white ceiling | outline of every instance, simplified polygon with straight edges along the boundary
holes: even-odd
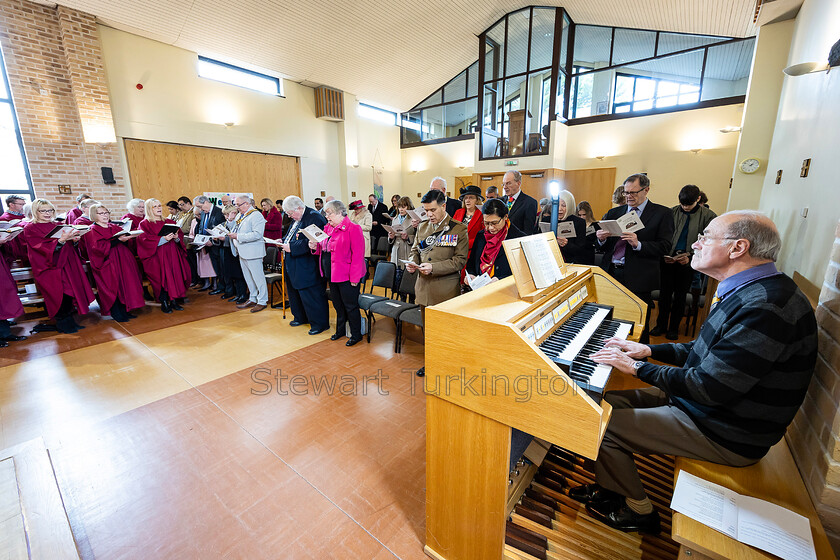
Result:
[[[326,0],[62,0],[60,4],[98,16],[101,23],[228,62],[265,70],[292,80],[326,85],[356,94],[359,98],[399,110],[409,109],[477,59],[478,35],[506,13],[531,4],[526,0]],[[564,0],[545,4],[565,7],[575,23],[605,25],[737,37],[754,36],[756,29],[752,22],[756,0],[589,0]]]

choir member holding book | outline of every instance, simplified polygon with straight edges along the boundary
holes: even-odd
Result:
[[[93,222],[90,232],[84,236],[84,240],[98,293],[102,315],[110,315],[115,321],[124,322],[136,317],[130,311],[145,306],[142,284],[135,257],[125,244],[134,236],[120,226],[110,222],[110,212],[103,204],[95,203],[89,207],[89,217]]]
[[[157,199],[151,198],[145,201],[145,218],[139,224],[139,228],[144,232],[137,237],[137,255],[141,260],[145,274],[149,280],[156,300],[160,302],[162,311],[166,313],[184,309],[181,305],[191,278],[190,269],[182,243],[183,233],[173,220],[162,218],[162,203]]]
[[[18,297],[17,286],[12,276],[5,259],[0,258],[0,347],[4,347],[8,345],[8,341],[16,341],[23,340],[27,337],[12,335],[8,319],[13,319],[20,316],[24,313],[20,298]],[[6,240],[0,240],[0,249],[6,244]]]
[[[26,204],[25,198],[13,194],[6,197],[5,201],[7,209],[0,217],[0,222],[6,222],[11,226],[16,225],[21,227],[25,226],[23,209]],[[0,249],[2,255],[9,264],[18,259],[24,267],[29,265],[27,252],[22,235],[18,235],[4,244]]]
[[[23,232],[35,281],[43,297],[48,315],[55,320],[57,330],[66,333],[73,333],[78,331],[80,327],[73,318],[74,307],[80,314],[86,314],[94,296],[75,245],[83,234],[82,230],[66,226],[62,228],[60,224],[54,221],[56,212],[53,204],[44,199],[35,199],[31,206],[32,222],[26,225]]]

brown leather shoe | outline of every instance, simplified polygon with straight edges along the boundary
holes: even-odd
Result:
[[[239,309],[244,309],[256,306],[256,303],[252,301],[248,301],[235,306]]]
[[[266,305],[261,304],[257,304],[252,308],[250,312],[253,313],[255,313],[261,311],[267,307]]]

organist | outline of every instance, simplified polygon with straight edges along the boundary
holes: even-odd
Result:
[[[771,219],[755,211],[732,211],[712,220],[693,245],[692,267],[720,281],[710,313],[695,341],[681,344],[673,343],[652,346],[611,338],[605,348],[591,355],[594,361],[610,365],[653,386],[647,389],[609,392],[604,397],[614,408],[596,463],[596,483],[570,489],[569,496],[587,504],[587,511],[599,521],[623,531],[659,532],[659,517],[645,493],[633,459],[633,453],[678,455],[733,466],[746,466],[757,462],[781,439],[805,397],[816,361],[817,347],[816,321],[808,300],[789,277],[778,271],[774,264],[782,244],[777,230]],[[639,361],[649,357],[674,367]]]

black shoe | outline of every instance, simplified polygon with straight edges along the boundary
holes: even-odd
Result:
[[[659,513],[654,509],[651,513],[643,515],[635,513],[624,503],[603,502],[598,504],[587,504],[586,509],[591,517],[613,528],[627,532],[641,532],[655,535],[660,533],[661,529]]]
[[[334,341],[343,338],[345,335],[343,333],[339,333],[337,332],[330,337],[330,340]]]
[[[362,341],[362,338],[351,338],[344,344],[348,347],[352,346]]]
[[[425,375],[425,367],[423,367],[421,368],[415,372],[415,375],[418,377],[424,377]]]
[[[603,488],[596,484],[587,484],[568,489],[568,496],[574,500],[586,504],[593,503],[616,502],[623,498],[619,494]]]
[[[224,293],[224,290],[220,289],[215,289],[208,292],[208,295],[212,296]]]
[[[8,343],[3,340],[0,340],[0,348],[9,346],[8,345]]]
[[[200,288],[197,289],[197,291],[205,291],[210,289],[212,287],[208,285],[209,286],[204,286]]]
[[[172,313],[171,303],[170,300],[165,300],[161,302],[161,310],[162,312],[167,314]]]
[[[668,331],[666,335],[666,339],[673,341],[674,341],[678,340],[679,336],[678,331]]]
[[[328,329],[325,328],[319,329],[314,328],[311,328],[308,332],[309,335],[316,335],[321,333]]]
[[[127,312],[126,315],[126,316],[129,320],[137,318],[137,315],[132,314]]]
[[[24,336],[20,336],[10,335],[1,339],[4,342],[13,342],[25,340],[28,337]]]
[[[172,301],[170,304],[171,309],[180,311],[185,309],[176,301]]]
[[[235,296],[235,294],[228,294],[226,293],[221,296],[222,301],[223,300],[226,300],[230,298],[234,298]]]
[[[306,324],[295,320],[292,320],[289,324],[289,326],[293,327],[300,326]]]
[[[664,329],[660,328],[659,326],[655,326],[652,330],[649,331],[649,335],[652,336],[657,336],[655,337],[661,336],[665,333]]]

